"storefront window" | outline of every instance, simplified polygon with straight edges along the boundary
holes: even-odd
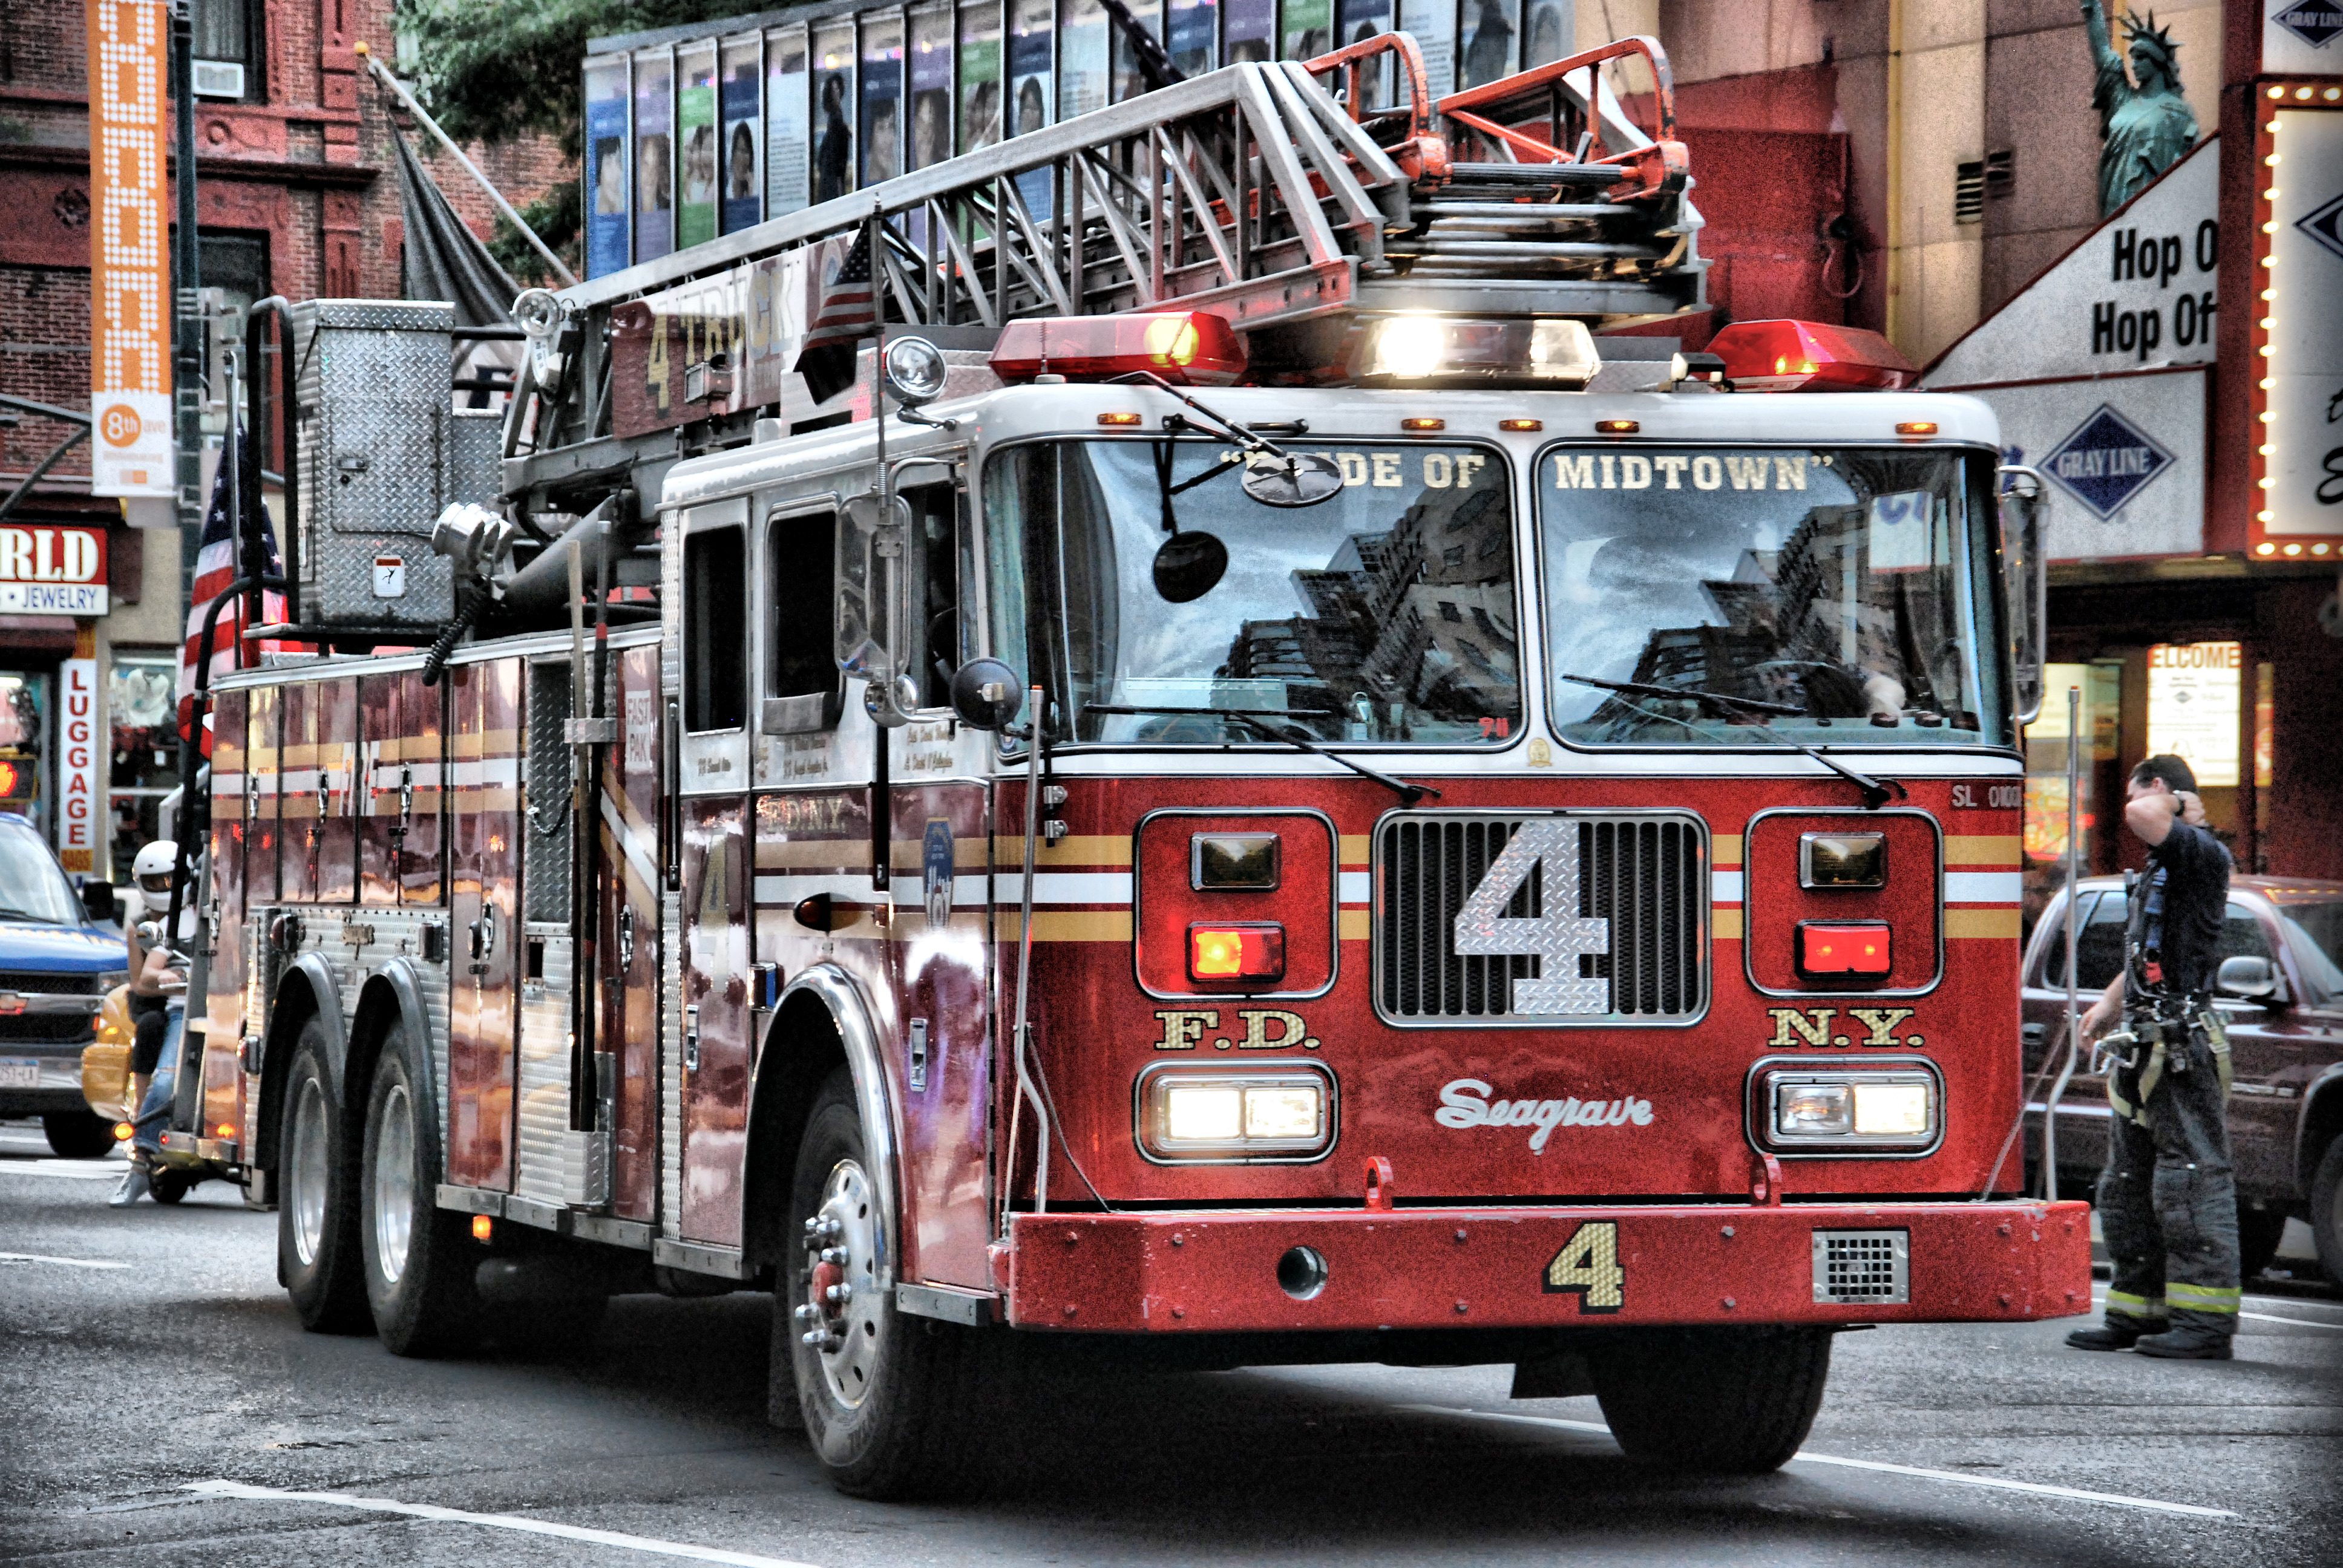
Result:
[[[0,810],[23,815],[41,827],[45,677],[34,672],[0,671]]]
[[[117,878],[124,874],[140,848],[158,835],[157,810],[162,798],[179,784],[178,739],[175,719],[176,663],[170,656],[116,655],[112,662],[107,709],[111,725],[111,855]]]
[[[2086,749],[2079,759],[2079,786],[2072,819],[2080,840],[2080,870],[2088,876],[2100,867],[2102,802],[2114,802],[2118,810],[2123,796],[2118,769],[2122,664],[2111,661],[2087,664],[2053,664],[2046,666],[2042,712],[2024,731],[2027,767],[2024,819],[2024,921],[2026,930],[2064,881],[2069,828],[2067,763],[2070,743],[2068,690],[2079,690],[2079,728]]]

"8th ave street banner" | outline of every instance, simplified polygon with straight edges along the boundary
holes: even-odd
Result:
[[[169,233],[166,164],[167,5],[161,0],[87,0],[88,56],[91,85],[92,273],[92,494],[119,497],[169,497],[175,493],[171,411]]]

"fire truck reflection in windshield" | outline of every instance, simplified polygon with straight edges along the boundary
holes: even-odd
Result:
[[[1227,576],[1192,603],[1168,604],[1151,584],[1151,565],[1167,533],[1156,442],[1089,441],[1026,445],[997,456],[986,473],[986,519],[992,545],[994,642],[1028,678],[1051,687],[1061,712],[1081,715],[1071,739],[1186,744],[1259,741],[1252,728],[1207,714],[1103,715],[1081,713],[1086,702],[1167,709],[1232,709],[1281,716],[1320,740],[1453,745],[1503,742],[1519,724],[1518,608],[1506,460],[1502,453],[1464,444],[1313,446],[1342,470],[1342,490],[1326,503],[1300,510],[1262,506],[1244,494],[1222,445],[1184,441],[1172,447],[1171,508],[1179,528],[1207,527],[1230,543]]]
[[[1620,448],[1613,447],[1550,452],[1540,463],[1538,494],[1555,670],[1794,705],[1804,714],[1765,719],[1811,744],[1870,739],[1870,727],[1898,729],[1900,739],[1969,745],[2006,729],[1991,638],[1980,645],[1968,628],[1993,616],[1990,596],[1979,594],[1993,521],[1981,487],[1990,477],[1975,460],[1942,451]],[[1564,736],[1582,743],[1744,744],[1752,717],[1562,683],[1553,696]]]

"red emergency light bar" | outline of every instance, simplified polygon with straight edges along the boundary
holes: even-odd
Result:
[[[1910,386],[1918,370],[1880,334],[1861,328],[1789,319],[1735,323],[1718,331],[1707,349],[1725,362],[1726,376],[1737,391],[1831,391],[1892,390]]]
[[[1088,317],[1020,319],[1004,326],[990,361],[990,369],[1005,383],[1029,382],[1046,373],[1072,380],[1101,380],[1136,372],[1150,372],[1176,386],[1228,386],[1242,378],[1248,366],[1244,348],[1225,318],[1205,312],[1120,314]]]

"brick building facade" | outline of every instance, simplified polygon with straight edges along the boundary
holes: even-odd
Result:
[[[195,0],[197,75],[197,205],[204,281],[242,304],[275,292],[288,297],[400,296],[403,227],[388,98],[367,75],[355,44],[394,58],[393,0]],[[90,394],[89,147],[86,13],[79,0],[0,0],[0,391],[60,407],[85,410]],[[121,719],[151,715],[156,677],[177,659],[188,542],[174,529],[126,529],[116,501],[90,498],[85,446],[55,466],[8,521],[106,527],[112,571],[109,614],[87,619],[0,615],[0,698],[43,715],[13,772],[22,780],[0,803],[52,826],[57,774],[55,699],[61,660],[94,657],[111,708],[110,804],[117,863],[152,827],[154,799],[176,774],[166,731]],[[550,141],[466,150],[518,207],[576,173]],[[0,421],[0,496],[10,492],[72,427],[25,412]],[[492,233],[491,205],[455,164],[408,126],[435,177],[475,233]]]

